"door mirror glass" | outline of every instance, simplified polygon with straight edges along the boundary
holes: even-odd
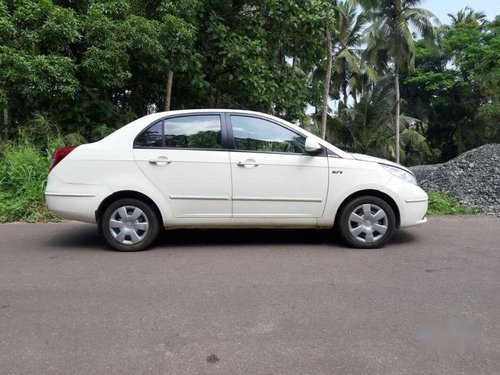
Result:
[[[321,152],[322,148],[318,141],[312,137],[311,138],[310,136],[306,138],[305,145],[305,151],[308,153],[313,155],[318,153]]]

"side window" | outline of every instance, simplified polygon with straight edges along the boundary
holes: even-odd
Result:
[[[221,123],[219,115],[199,115],[197,116],[187,116],[165,119],[164,124],[165,146],[173,148],[190,148],[213,149],[221,148]]]
[[[294,132],[272,122],[258,118],[243,116],[231,116],[231,120],[236,150],[254,151],[275,152],[305,153],[305,138]]]
[[[214,149],[221,148],[221,123],[219,115],[198,115],[194,116],[186,116],[166,119],[159,121],[148,128],[137,137],[134,143],[134,147],[156,147],[206,149]]]
[[[134,147],[163,147],[163,121],[159,121],[142,132],[136,139],[134,143]]]

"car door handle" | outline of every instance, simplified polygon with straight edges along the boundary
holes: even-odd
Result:
[[[172,162],[167,158],[169,157],[161,156],[155,159],[150,159],[149,162],[151,164],[155,164],[161,166],[166,165]]]
[[[241,167],[251,168],[256,167],[259,165],[255,160],[251,159],[246,159],[248,160],[238,162],[237,165]]]

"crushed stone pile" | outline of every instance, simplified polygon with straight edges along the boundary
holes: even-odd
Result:
[[[500,215],[500,144],[488,144],[469,151],[462,154],[454,159],[442,164],[416,166],[410,168],[416,176],[420,186],[427,191],[436,191],[446,193],[458,197],[463,205],[472,208],[478,209],[484,212],[493,214]]]

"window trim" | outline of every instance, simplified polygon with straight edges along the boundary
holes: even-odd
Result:
[[[276,152],[251,150],[236,150],[231,119],[231,115],[243,117],[249,117],[267,121],[284,128],[302,137],[306,137],[287,125],[272,119],[252,113],[240,112],[229,112],[221,111],[219,112],[202,112],[179,114],[173,114],[164,116],[157,119],[146,126],[136,135],[132,144],[133,149],[158,150],[210,151],[218,152],[222,151],[227,152],[264,153],[263,154],[289,155],[315,157],[325,157],[332,156],[333,151],[329,150],[325,146],[321,146],[323,151],[321,153],[314,155],[307,153]],[[135,146],[136,139],[144,132],[159,122],[163,122],[169,119],[184,117],[203,116],[210,116],[208,115],[219,116],[221,125],[221,138],[222,148],[191,148],[165,147],[164,130],[164,126],[162,126],[163,147]],[[335,156],[339,157],[338,155],[334,154]]]
[[[170,150],[213,151],[229,151],[228,142],[226,118],[225,119],[224,113],[218,112],[195,112],[197,113],[174,115],[168,115],[157,119],[142,129],[135,137],[132,145],[134,149],[161,150]],[[164,122],[170,119],[173,119],[185,117],[196,117],[199,116],[218,116],[219,118],[221,129],[221,148],[200,148],[178,147],[167,147],[165,141],[165,127]],[[135,144],[138,138],[146,131],[160,122],[162,123],[162,147],[146,146],[136,146]]]
[[[270,122],[287,130],[303,138],[307,138],[305,135],[298,132],[288,126],[277,121],[276,120],[254,114],[231,112],[225,113],[227,128],[229,144],[232,152],[257,153],[273,154],[292,155],[304,156],[313,157],[324,157],[328,156],[326,151],[328,150],[323,146],[321,152],[315,155],[310,154],[304,151],[303,153],[289,152],[276,152],[270,151],[248,150],[241,150],[236,148],[232,121],[231,116],[246,117],[254,118]]]

